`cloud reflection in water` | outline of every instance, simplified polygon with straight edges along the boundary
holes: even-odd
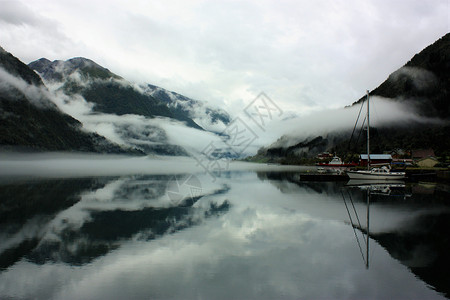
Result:
[[[300,185],[283,178],[274,179],[251,172],[233,172],[219,179],[214,185],[204,185],[204,195],[191,204],[170,205],[170,199],[164,200],[163,190],[155,182],[162,180],[151,176],[118,178],[109,181],[100,188],[82,194],[80,201],[54,219],[53,227],[57,242],[65,245],[86,243],[111,246],[107,252],[86,261],[74,261],[78,250],[73,246],[52,253],[64,253],[68,256],[38,262],[31,257],[28,261],[22,260],[0,274],[0,295],[11,296],[62,299],[112,299],[135,298],[215,299],[334,298],[338,299],[359,298],[412,298],[443,299],[440,295],[414,276],[409,269],[390,256],[388,251],[375,241],[371,241],[371,268],[366,270],[355,242],[352,227],[347,224],[347,215],[337,187],[330,185]],[[378,232],[395,231],[405,223],[391,222],[386,226],[375,225],[386,214],[407,220],[408,211],[401,205],[396,206],[374,203],[374,229],[378,228]],[[364,212],[364,199],[356,198],[357,209]],[[429,209],[416,207],[416,215],[431,213]],[[87,212],[78,216],[76,211]],[[205,176],[199,179],[204,184]]]

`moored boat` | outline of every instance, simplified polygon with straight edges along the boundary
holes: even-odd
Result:
[[[404,179],[406,175],[405,172],[392,172],[390,168],[384,166],[380,168],[373,168],[369,170],[346,171],[347,174],[350,179],[367,180],[397,180]]]
[[[392,172],[390,167],[387,166],[371,168],[370,163],[371,156],[370,153],[370,112],[369,91],[367,91],[367,96],[366,100],[367,104],[367,170],[346,171],[346,173],[350,179],[354,179],[359,180],[363,179],[366,180],[400,180],[405,178],[406,176],[405,172]]]
[[[335,156],[334,156],[332,160],[330,162],[326,163],[317,163],[318,166],[325,167],[354,167],[358,165],[355,163],[344,163],[339,157]]]

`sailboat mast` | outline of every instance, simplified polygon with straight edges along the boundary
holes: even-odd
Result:
[[[370,170],[370,119],[369,96],[369,92],[367,89],[366,93],[367,91],[367,156],[368,154],[367,161],[367,169]]]

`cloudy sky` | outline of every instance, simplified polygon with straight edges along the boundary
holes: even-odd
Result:
[[[204,100],[237,113],[256,97],[260,92],[264,92],[285,111],[294,111],[300,115],[311,111],[348,105],[364,94],[365,90],[377,87],[391,73],[403,65],[416,53],[450,31],[450,0],[370,0],[366,1],[356,0],[275,1],[263,0],[233,1],[171,0],[162,1],[126,0],[52,0],[14,1],[0,0],[0,45],[26,63],[44,57],[53,60],[81,56],[89,58],[131,81],[152,83],[196,99]]]

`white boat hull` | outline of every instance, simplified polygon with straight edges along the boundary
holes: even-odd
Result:
[[[348,181],[345,185],[348,186],[369,187],[378,186],[402,187],[405,187],[405,183],[404,180],[395,179],[389,178],[389,180],[383,179],[360,179],[356,180],[352,179]]]
[[[404,172],[389,172],[385,173],[379,172],[378,173],[369,171],[348,171],[346,172],[350,179],[357,180],[400,180],[405,178],[406,177]]]

